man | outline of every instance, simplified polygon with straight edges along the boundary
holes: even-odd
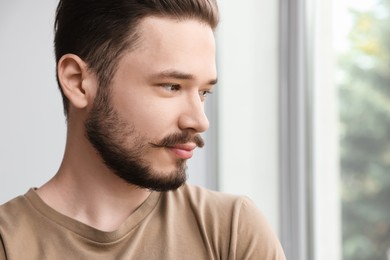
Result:
[[[55,42],[58,82],[63,98],[68,127],[66,148],[63,161],[56,175],[39,189],[32,190],[0,207],[0,259],[284,259],[284,254],[277,239],[262,216],[248,199],[214,192],[186,184],[186,163],[195,148],[204,146],[199,134],[208,128],[208,121],[204,113],[204,101],[216,83],[215,46],[213,32],[218,22],[217,4],[212,0],[61,0],[57,8]]]

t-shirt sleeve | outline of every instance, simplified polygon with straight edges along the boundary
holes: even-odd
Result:
[[[286,259],[282,248],[280,242],[263,215],[260,212],[251,200],[243,197],[236,224],[235,225],[235,238],[231,242],[236,245],[233,259],[238,259],[242,260],[247,259],[278,260],[284,260]]]

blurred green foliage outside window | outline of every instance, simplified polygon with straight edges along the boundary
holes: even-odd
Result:
[[[349,9],[352,20],[352,26],[347,39],[349,46],[343,54],[339,56],[338,65],[338,70],[341,75],[338,81],[339,100],[340,136],[340,157],[342,224],[342,248],[343,260],[385,260],[390,259],[390,100],[390,0],[365,0],[373,2],[372,7],[366,10]]]

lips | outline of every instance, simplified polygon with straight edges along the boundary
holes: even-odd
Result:
[[[167,147],[170,151],[172,151],[175,155],[181,159],[189,159],[191,158],[193,154],[193,150],[197,147],[195,143],[187,143],[183,144],[178,144],[173,146]]]

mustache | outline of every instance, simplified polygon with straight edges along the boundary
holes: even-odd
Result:
[[[194,135],[188,132],[183,132],[181,133],[175,133],[167,136],[157,143],[149,143],[154,147],[158,148],[165,147],[169,147],[173,146],[177,144],[181,144],[191,142],[196,143],[197,147],[201,148],[205,145],[203,138],[198,134]]]

